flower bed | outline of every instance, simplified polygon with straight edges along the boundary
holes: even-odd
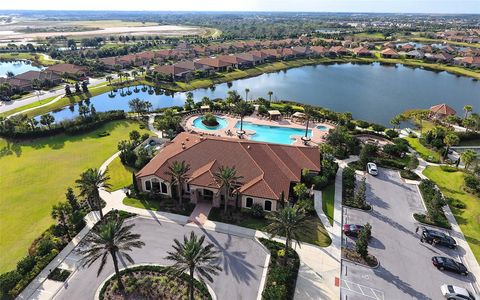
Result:
[[[379,263],[376,257],[372,255],[368,255],[366,259],[362,258],[356,251],[348,248],[342,248],[342,257],[346,259],[354,262],[360,264],[370,267],[374,267],[378,266]]]
[[[262,294],[262,299],[267,300],[278,300],[293,299],[294,297],[296,283],[300,262],[298,255],[295,250],[290,249],[287,263],[284,267],[282,264],[283,257],[279,257],[279,252],[283,253],[284,245],[280,243],[262,238],[261,237],[260,242],[271,251],[271,256],[264,290]]]
[[[68,277],[70,276],[71,272],[71,271],[66,270],[58,268],[56,268],[48,275],[48,279],[61,282],[65,282]]]
[[[166,274],[168,267],[149,265],[144,265],[130,268],[120,271],[125,287],[125,295],[121,295],[118,291],[116,274],[107,280],[101,290],[99,298],[101,300],[141,299],[163,299],[167,300],[180,299],[188,299],[188,277],[186,273],[179,277],[171,277]],[[211,300],[212,298],[205,285],[196,280],[194,282],[194,298],[200,300]]]

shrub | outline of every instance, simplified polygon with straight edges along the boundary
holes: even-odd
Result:
[[[446,198],[447,202],[448,200],[449,205],[454,207],[458,209],[465,209],[466,207],[465,203],[457,199],[448,197],[450,198]]]
[[[22,278],[22,277],[18,272],[14,270],[0,275],[0,290],[5,297],[8,294],[11,289],[13,289]]]
[[[479,193],[480,191],[480,178],[474,175],[470,175],[470,174],[466,176],[465,177],[464,179],[465,185],[470,191]]]
[[[399,135],[400,134],[396,131],[392,129],[387,129],[385,133],[388,137],[394,139],[392,138],[397,138]]]
[[[401,170],[400,173],[401,177],[406,179],[413,180],[419,180],[421,179],[417,174],[410,170]]]
[[[456,172],[459,170],[455,167],[442,165],[441,167],[442,171],[447,172]]]
[[[398,160],[382,158],[378,158],[374,161],[380,166],[389,168],[398,169],[400,170],[405,168],[406,167],[406,163]]]
[[[386,127],[382,125],[378,124],[372,124],[371,126],[374,131],[377,132],[381,132],[385,131]]]
[[[297,200],[296,206],[297,206],[301,209],[303,209],[306,213],[310,214],[315,212],[314,203],[315,202],[311,199],[302,199],[298,201]]]
[[[24,275],[31,271],[34,267],[36,263],[36,260],[34,256],[29,255],[25,257],[17,263],[17,268],[16,268],[19,274]]]
[[[313,183],[315,190],[320,190],[327,186],[329,181],[327,177],[323,175],[318,175],[314,177],[313,178],[312,183]]]
[[[369,127],[370,127],[370,123],[362,120],[357,120],[356,123],[357,121],[357,126],[361,128],[365,129]]]
[[[62,282],[66,281],[66,279],[70,276],[71,272],[70,271],[58,268],[56,268],[48,275],[48,279],[49,279]]]
[[[359,163],[364,167],[362,168],[366,168],[366,164],[370,161],[372,161],[374,157],[375,157],[378,150],[378,147],[374,145],[369,144],[365,144],[362,148],[360,152],[359,159]]]
[[[253,204],[250,210],[252,217],[257,218],[263,218],[265,214],[265,213],[262,206],[260,204],[256,203],[254,204]]]

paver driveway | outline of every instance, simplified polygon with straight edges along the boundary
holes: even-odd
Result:
[[[223,270],[210,285],[216,293],[218,299],[256,299],[267,255],[265,251],[255,240],[251,239],[204,230],[189,226],[182,226],[177,224],[157,221],[153,219],[141,218],[135,218],[124,223],[128,224],[134,222],[135,226],[131,231],[141,234],[141,239],[146,245],[140,249],[136,249],[131,253],[136,264],[149,263],[168,265],[173,263],[164,259],[166,252],[172,250],[171,246],[174,238],[182,240],[184,235],[189,234],[192,230],[198,234],[206,234],[206,241],[213,243],[220,252],[220,264]],[[101,283],[114,272],[110,257],[108,263],[99,277],[97,277],[98,261],[89,268],[80,268],[57,295],[56,299],[72,300],[77,299],[94,299],[95,292]],[[78,261],[79,257],[72,252],[66,261]],[[125,266],[126,261],[120,263]]]
[[[344,223],[351,223],[362,224],[369,222],[372,226],[372,239],[369,245],[369,251],[380,260],[380,266],[375,270],[344,261],[342,271],[342,280],[346,280],[346,284],[342,284],[342,299],[372,299],[382,300],[391,299],[443,299],[440,290],[440,286],[446,283],[468,288],[472,290],[470,283],[476,279],[471,273],[468,277],[447,272],[441,272],[432,265],[431,257],[439,255],[444,256],[449,256],[457,260],[465,253],[463,249],[452,250],[442,247],[435,247],[420,242],[419,237],[415,232],[417,224],[411,215],[415,212],[420,212],[424,210],[416,185],[405,184],[400,178],[398,172],[381,168],[378,177],[367,175],[367,200],[373,207],[372,211],[367,212],[351,209],[345,209]],[[347,239],[348,243],[353,244],[352,239]]]

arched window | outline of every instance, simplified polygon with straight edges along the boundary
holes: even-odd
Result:
[[[247,197],[246,200],[246,206],[247,208],[251,208],[253,205],[253,198],[249,197]]]
[[[145,180],[145,189],[147,190],[151,190],[151,183],[148,179],[146,182]]]
[[[268,200],[267,199],[264,203],[264,210],[267,211],[271,211],[272,207],[272,202]]]
[[[167,185],[163,182],[161,182],[161,193],[166,194],[167,194]]]
[[[160,182],[155,178],[154,178],[150,181],[152,181],[152,190],[155,192],[159,192],[160,190]]]

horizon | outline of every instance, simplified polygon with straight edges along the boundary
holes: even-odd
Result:
[[[455,2],[447,0],[406,0],[402,1],[394,0],[323,0],[314,2],[307,0],[298,0],[294,3],[284,0],[247,0],[239,2],[233,1],[225,1],[220,3],[214,0],[197,1],[193,0],[183,0],[165,3],[152,3],[147,0],[138,0],[133,3],[126,2],[120,3],[114,0],[105,0],[100,2],[92,0],[85,0],[81,2],[70,2],[60,3],[48,0],[43,1],[25,0],[19,2],[0,3],[0,11],[100,11],[123,12],[127,11],[138,12],[231,12],[258,13],[262,12],[269,13],[281,12],[302,13],[361,13],[414,14],[459,15],[459,14],[472,15],[480,14],[480,0],[460,0]],[[114,10],[109,8],[123,6]]]

